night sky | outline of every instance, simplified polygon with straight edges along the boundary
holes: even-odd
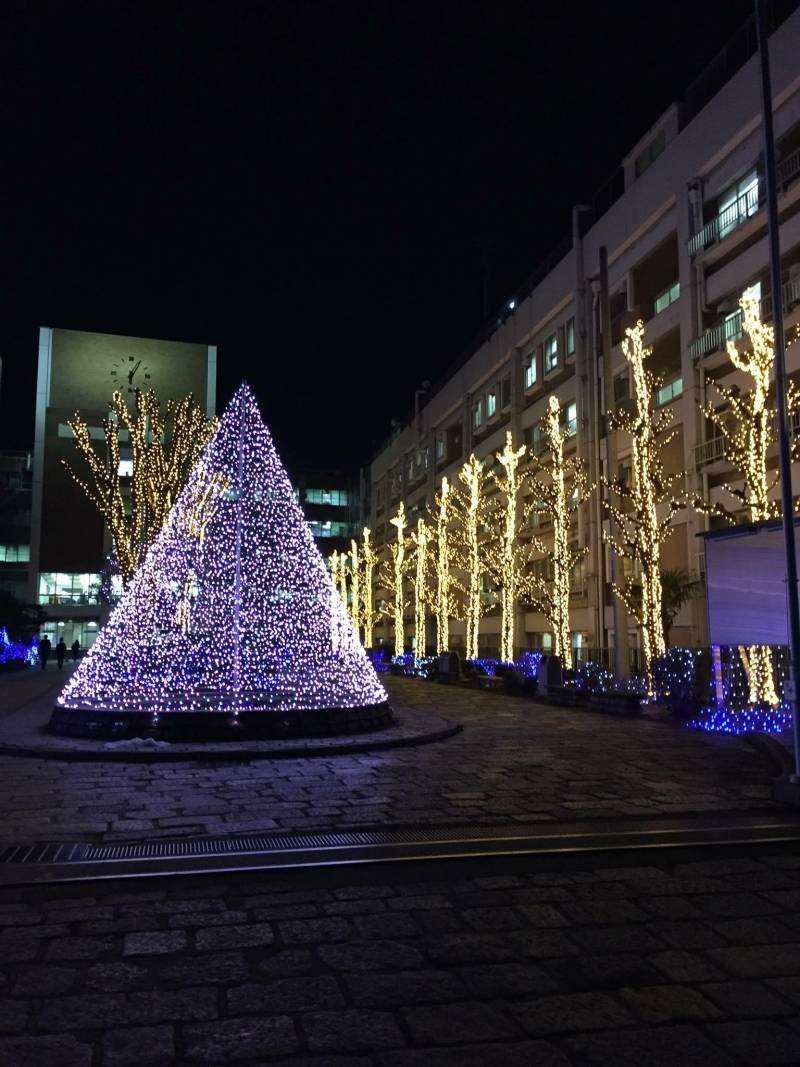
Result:
[[[435,379],[473,338],[482,325],[484,264],[488,261],[489,303],[494,311],[569,231],[571,204],[590,199],[633,145],[749,16],[750,2],[613,5],[586,18],[576,4],[485,3],[187,3],[11,3],[5,7],[0,59],[4,85],[0,98],[3,134],[0,352],[4,361],[0,422],[0,447],[32,446],[37,331],[40,325],[215,343],[219,346],[219,402],[223,404],[244,376],[254,385],[278,447],[289,465],[355,466],[367,462],[395,419],[407,416],[422,379]]]

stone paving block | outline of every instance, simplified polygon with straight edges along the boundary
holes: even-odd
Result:
[[[418,949],[398,942],[386,940],[373,940],[336,943],[319,946],[318,953],[323,962],[337,971],[379,971],[388,969],[399,970],[420,966],[424,960]]]
[[[220,950],[263,946],[272,944],[274,940],[274,933],[269,923],[251,923],[197,930],[195,936],[196,947],[200,950]]]
[[[0,1034],[18,1034],[27,1028],[29,1021],[29,1014],[26,1002],[6,997],[0,997]]]
[[[119,1029],[106,1031],[103,1037],[103,1067],[162,1067],[175,1059],[175,1047],[174,1030],[172,1026],[154,1026]]]
[[[443,964],[459,964],[500,962],[519,959],[558,957],[577,954],[578,948],[559,930],[542,929],[538,930],[508,931],[504,933],[488,934],[471,933],[434,936],[425,941],[426,951],[431,960]]]
[[[354,1004],[360,1007],[436,1003],[447,1003],[463,999],[468,993],[458,976],[446,971],[416,970],[385,973],[372,972],[348,976],[345,981],[348,994]]]
[[[659,985],[622,989],[617,993],[623,1002],[642,1020],[649,1023],[658,1023],[687,1021],[691,1022],[722,1019],[722,1012],[699,992],[686,986],[672,985]]]
[[[671,922],[663,920],[659,920],[650,923],[648,929],[672,948],[685,949],[691,951],[714,948],[724,945],[724,940],[713,928],[710,922]]]
[[[38,965],[23,969],[18,975],[14,984],[13,990],[14,996],[46,996],[60,993],[64,993],[74,985],[77,974],[75,969],[46,965]]]
[[[470,928],[477,931],[489,931],[519,929],[525,926],[525,919],[521,912],[511,907],[475,907],[461,910],[461,916],[466,925]]]
[[[427,933],[439,933],[454,932],[464,929],[464,922],[457,910],[448,910],[441,909],[437,910],[414,912],[413,917],[396,915],[392,918],[399,919],[403,916],[412,922],[417,930]]]
[[[91,1067],[93,1052],[92,1046],[68,1034],[55,1036],[33,1036],[29,1035],[0,1040],[0,1067],[42,1067],[47,1064],[57,1067]]]
[[[518,905],[517,909],[525,918],[528,923],[535,927],[564,927],[570,925],[569,921],[561,911],[549,904],[539,903],[526,903]]]
[[[497,1007],[476,1001],[433,1006],[423,1006],[403,1008],[401,1014],[414,1042],[419,1045],[446,1045],[473,1042],[498,1041],[520,1036],[520,1031],[514,1020]]]
[[[713,930],[727,941],[738,945],[780,943],[792,940],[795,935],[791,928],[776,918],[769,916],[758,916],[745,918],[717,920],[710,923]]]
[[[291,1019],[285,1016],[262,1018],[239,1018],[222,1022],[204,1023],[183,1027],[187,1061],[215,1064],[225,1064],[239,1060],[264,1056],[272,1057],[292,1053],[298,1048],[297,1036]]]
[[[768,983],[770,987],[776,990],[791,1003],[800,1006],[800,976],[771,979]],[[797,971],[800,972],[800,964],[798,964]]]
[[[278,929],[282,941],[286,944],[318,944],[326,942],[346,941],[353,937],[353,927],[346,919],[339,917],[322,917],[313,919],[286,921],[278,924]]]
[[[211,988],[194,988],[189,990],[169,990],[106,994],[89,994],[54,997],[43,1002],[39,1017],[39,1028],[46,1031],[60,1031],[94,1029],[107,1029],[130,1025],[147,1025],[163,1022],[191,1021],[217,1018],[217,992]]]
[[[580,1064],[602,1064],[611,1067],[695,1067],[732,1067],[734,1061],[696,1027],[688,1025],[679,1025],[591,1033],[567,1038],[564,1043],[566,1053]]]
[[[768,986],[762,983],[751,981],[728,981],[709,983],[701,986],[700,991],[719,1006],[726,1014],[735,1018],[752,1018],[790,1014],[796,1009],[787,1000],[777,994]]]
[[[758,1067],[782,1064],[796,1066],[800,1060],[800,1034],[779,1022],[765,1019],[737,1021],[711,1024],[707,1029],[711,1037],[750,1067]]]
[[[591,954],[645,952],[654,952],[665,947],[664,942],[652,932],[652,928],[641,925],[612,925],[610,926],[590,926],[570,928],[569,935],[584,951]]]
[[[718,892],[711,896],[699,896],[692,899],[692,903],[707,914],[716,918],[741,918],[754,916],[775,915],[781,910],[778,904],[763,895],[745,892],[735,893]]]
[[[533,1036],[563,1033],[570,1031],[604,1029],[627,1026],[635,1021],[634,1016],[621,1004],[604,993],[584,993],[559,994],[512,1005],[510,1009],[526,1031]]]
[[[512,1043],[463,1045],[456,1047],[388,1052],[381,1054],[378,1061],[382,1067],[487,1067],[491,1065],[506,1067],[570,1067],[570,1062],[564,1054],[554,1046],[544,1041],[521,1041]]]
[[[248,915],[244,911],[232,910],[226,910],[215,912],[199,912],[182,913],[168,916],[167,925],[171,930],[190,929],[194,927],[208,927],[241,924],[248,922]],[[253,916],[258,922],[261,918],[260,916]]]
[[[271,955],[260,958],[257,964],[257,970],[266,976],[275,977],[295,976],[308,973],[314,965],[312,954],[308,948],[293,948],[279,951]]]
[[[267,922],[279,920],[311,918],[319,915],[319,905],[310,904],[279,904],[251,909],[250,913],[253,919],[260,922]]]
[[[158,979],[170,985],[186,986],[216,983],[220,984],[245,981],[249,972],[242,952],[228,952],[226,953],[208,953],[201,956],[187,956],[159,969]]]
[[[101,937],[97,938],[85,937],[61,937],[49,943],[45,957],[52,961],[91,960],[107,954],[114,950],[115,944],[113,937]]]
[[[358,886],[344,887],[334,890],[334,896],[339,900],[355,900],[375,898],[383,898],[395,896],[396,891],[392,886],[386,885],[376,885],[372,886],[366,885],[364,886]]]
[[[337,1012],[320,1012],[305,1014],[300,1020],[305,1035],[310,1052],[371,1052],[382,1049],[402,1047],[405,1043],[402,1033],[392,1015],[387,1012],[356,1010]]]
[[[387,910],[385,900],[379,899],[362,898],[364,899],[338,900],[322,905],[323,911],[326,915],[337,916],[350,916],[386,914]]]
[[[579,991],[612,990],[625,985],[644,985],[656,983],[662,980],[660,973],[641,956],[625,953],[599,955],[582,955],[561,959],[544,961],[542,966],[564,990]]]
[[[229,1015],[256,1013],[315,1011],[345,1008],[343,993],[332,976],[310,976],[305,977],[291,977],[268,983],[243,985],[229,989],[226,994]]]
[[[185,949],[187,945],[187,934],[183,931],[151,931],[153,932],[132,933],[125,936],[123,944],[123,956],[150,956],[171,954]]]
[[[536,994],[558,992],[559,984],[540,966],[529,961],[491,964],[466,967],[461,969],[460,975],[473,995],[488,1000],[521,1000]]]
[[[0,935],[0,963],[7,964],[30,961],[35,959],[40,951],[41,944],[40,939],[34,936],[26,929],[3,931]]]
[[[653,915],[662,918],[672,920],[694,920],[704,918],[704,912],[699,909],[688,898],[677,896],[644,896],[637,901],[641,906]]]
[[[706,956],[679,950],[669,950],[651,955],[648,960],[667,978],[676,982],[690,982],[690,983],[720,979],[725,976],[725,972],[717,966]]]
[[[147,969],[141,966],[122,962],[114,961],[112,962],[95,964],[90,967],[86,976],[86,987],[91,990],[106,992],[112,992],[123,991],[143,986],[149,977],[149,973]]]
[[[789,976],[797,974],[800,949],[800,944],[790,943],[781,945],[749,946],[741,946],[713,949],[708,953],[712,959],[731,974],[737,977],[767,978]]]

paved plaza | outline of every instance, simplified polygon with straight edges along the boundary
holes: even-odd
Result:
[[[700,733],[659,721],[622,719],[581,710],[549,707],[527,699],[385,676],[400,722],[410,706],[416,714],[428,711],[463,726],[463,732],[446,740],[416,747],[338,756],[229,763],[172,762],[167,764],[42,760],[0,755],[0,801],[3,809],[2,842],[77,840],[103,842],[277,830],[308,830],[393,824],[547,822],[592,818],[614,818],[756,811],[774,807],[769,795],[775,770],[769,759],[740,738]],[[0,706],[9,714],[19,708],[44,722],[64,676],[49,670],[0,683]]]

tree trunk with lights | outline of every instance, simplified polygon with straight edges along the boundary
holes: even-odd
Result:
[[[494,571],[501,591],[501,635],[500,660],[506,662],[512,662],[514,658],[514,628],[518,593],[524,569],[519,557],[521,547],[518,540],[518,518],[519,496],[523,481],[518,467],[527,450],[524,444],[517,449],[513,448],[512,435],[508,430],[504,450],[495,456],[504,473],[494,475],[497,486],[506,499],[505,506],[501,508],[498,535],[500,550],[495,559]]]
[[[480,534],[481,526],[487,517],[486,485],[488,473],[484,471],[484,461],[478,460],[473,454],[459,471],[459,477],[464,489],[454,493],[454,511],[456,519],[454,534],[459,569],[464,573],[466,586],[465,635],[465,651],[467,659],[476,659],[479,654],[479,636],[480,620],[484,612],[481,594],[482,579],[487,570],[485,546],[481,542]]]
[[[412,535],[412,540],[415,546],[414,614],[414,641],[415,657],[418,659],[426,655],[426,606],[428,599],[427,581],[429,542],[429,532],[423,518],[418,518],[416,531]]]
[[[373,581],[374,569],[377,562],[377,556],[370,540],[370,529],[365,527],[362,534],[362,544],[361,559],[363,560],[364,572],[362,591],[362,606],[364,637],[364,644],[367,649],[372,648],[374,641],[374,631],[375,615],[373,605]]]

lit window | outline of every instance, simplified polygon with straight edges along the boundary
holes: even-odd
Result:
[[[575,322],[574,317],[568,320],[565,326],[565,348],[567,356],[574,354],[575,350]]]
[[[718,201],[718,219],[719,237],[723,238],[748,217],[757,213],[759,205],[759,185],[757,172],[753,171],[726,191]]]
[[[435,445],[435,455],[437,460],[443,458],[444,454],[445,442],[443,433],[436,436]]]
[[[683,382],[682,377],[678,377],[671,382],[665,385],[656,392],[656,406],[663,406],[680,396],[683,390]]]
[[[309,520],[307,524],[312,535],[316,538],[345,538],[351,535],[351,527],[345,522]]]
[[[497,406],[497,396],[495,392],[488,393],[486,398],[487,404],[487,417],[490,418],[496,414]]]
[[[548,632],[542,634],[542,644],[541,646],[544,651],[549,652],[552,650],[552,633]]]
[[[38,599],[40,604],[99,604],[100,583],[101,579],[99,574],[93,574],[43,572],[39,576],[39,595]]]
[[[656,316],[662,312],[679,298],[680,294],[680,282],[676,282],[665,290],[656,298],[654,308]]]
[[[475,404],[473,408],[473,426],[476,430],[481,426],[483,419],[483,410],[482,399],[479,399]]]
[[[530,354],[529,360],[525,367],[525,388],[528,389],[534,386],[537,380],[537,364],[536,355],[535,351]]]
[[[545,373],[551,371],[557,367],[558,363],[558,347],[557,334],[553,334],[545,340],[544,351],[544,355]]]
[[[333,506],[347,506],[348,502],[348,494],[347,490],[339,489],[322,489],[310,488],[305,491],[305,498],[306,502],[316,504],[321,504]]]
[[[577,432],[577,407],[576,402],[570,402],[565,409],[565,414],[564,427],[568,436],[574,436]]]
[[[0,545],[0,562],[12,563],[25,562],[29,562],[30,558],[30,549],[28,544],[23,545]]]

